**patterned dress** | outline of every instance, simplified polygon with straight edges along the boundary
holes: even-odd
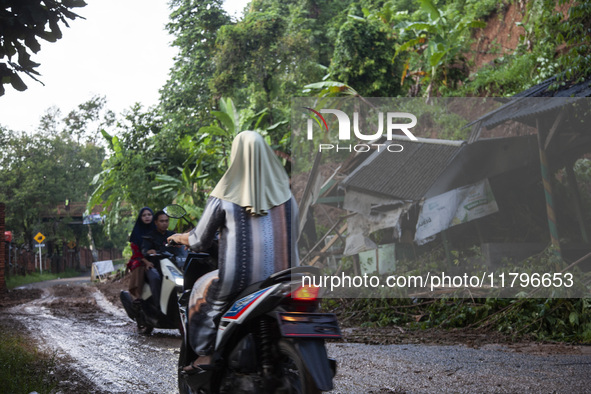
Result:
[[[264,280],[274,273],[299,264],[296,245],[298,209],[293,195],[287,202],[269,209],[266,215],[254,216],[238,205],[215,197],[210,197],[197,227],[189,233],[189,243],[192,250],[197,251],[206,250],[214,240],[219,230],[218,264],[219,270],[218,279],[214,280],[207,292],[204,303],[191,306],[189,314],[190,324],[189,333],[193,349],[200,355],[212,354],[215,338],[215,328],[222,312],[231,299],[251,284]]]

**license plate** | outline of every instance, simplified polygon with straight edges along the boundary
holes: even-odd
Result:
[[[283,337],[304,337],[313,338],[334,339],[341,338],[341,333],[337,322],[336,315],[333,314],[317,313],[280,312],[277,317],[281,334]]]

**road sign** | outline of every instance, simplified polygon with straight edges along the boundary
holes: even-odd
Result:
[[[38,232],[34,237],[34,238],[38,243],[39,244],[34,247],[38,247],[39,253],[39,261],[40,273],[42,273],[43,267],[43,262],[41,253],[42,249],[40,249],[46,245],[42,243],[45,239],[46,238],[42,233]]]
[[[75,248],[76,244],[76,242],[74,241],[69,241],[67,245],[70,249],[71,249]]]
[[[40,232],[35,235],[34,239],[40,244],[44,241],[46,237],[41,233]]]

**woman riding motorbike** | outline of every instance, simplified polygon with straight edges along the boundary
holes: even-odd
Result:
[[[274,273],[299,264],[295,240],[297,236],[297,205],[291,193],[288,176],[273,151],[260,134],[252,131],[244,131],[236,136],[232,145],[230,166],[209,197],[201,219],[196,228],[187,233],[173,235],[167,240],[188,246],[195,251],[207,250],[219,231],[219,248],[218,255],[219,277],[212,284],[207,293],[206,302],[191,309],[188,334],[192,348],[199,357],[183,369],[189,373],[211,368],[217,323],[228,302],[248,285],[265,279]]]

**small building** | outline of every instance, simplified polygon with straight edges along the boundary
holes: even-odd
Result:
[[[489,264],[496,264],[503,258],[522,259],[546,247],[552,240],[558,253],[563,252],[558,234],[562,224],[570,238],[563,257],[569,260],[577,259],[590,249],[585,219],[591,217],[591,213],[584,210],[573,168],[576,161],[591,152],[591,100],[584,98],[591,96],[591,81],[561,87],[557,90],[548,89],[557,80],[551,79],[509,99],[504,99],[497,108],[467,123],[471,131],[466,141],[453,141],[422,138],[412,142],[403,136],[394,136],[390,142],[404,141],[404,154],[393,154],[384,149],[353,156],[327,179],[311,177],[305,196],[301,209],[305,213],[315,204],[324,203],[343,210],[331,219],[335,224],[326,235],[337,234],[329,246],[322,242],[324,236],[310,248],[304,259],[315,263],[320,257],[319,251],[333,248],[337,238],[345,239],[345,246],[338,251],[341,255],[356,256],[372,250],[376,250],[374,271],[380,272],[378,245],[395,245],[399,250],[394,254],[400,257],[409,249],[414,251],[437,238],[448,248],[479,244]],[[559,172],[570,201],[553,201],[553,194],[550,186]],[[578,229],[572,230],[576,222]]]

